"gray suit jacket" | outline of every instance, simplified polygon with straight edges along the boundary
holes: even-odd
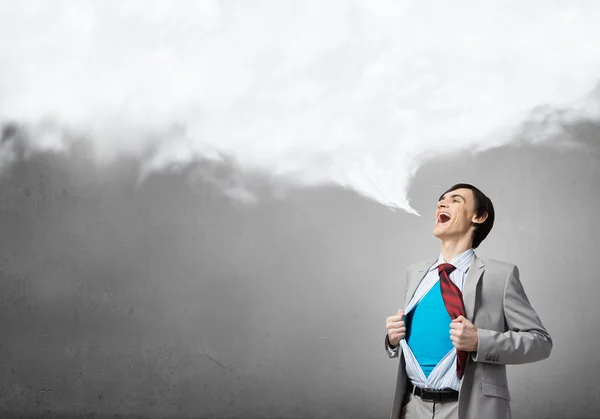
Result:
[[[489,259],[483,260],[475,256],[466,278],[463,293],[466,316],[478,329],[478,347],[476,352],[470,352],[459,392],[459,419],[505,419],[511,417],[510,400],[506,371],[506,364],[521,364],[535,362],[549,357],[553,345],[552,340],[529,301],[519,278],[519,271],[515,265]],[[400,347],[394,356],[399,358],[397,381],[391,415],[391,419],[398,419],[403,405],[406,401],[407,376],[405,370],[405,360]],[[404,306],[408,304],[422,279],[437,259],[416,263],[407,269],[406,292]],[[389,343],[386,335],[385,344],[387,350]]]

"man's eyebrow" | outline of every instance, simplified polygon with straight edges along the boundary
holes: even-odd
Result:
[[[449,198],[461,198],[465,203],[466,201],[466,200],[462,195],[458,194],[453,194],[449,196],[451,197]],[[438,201],[442,201],[440,200],[444,199],[444,195],[442,195],[439,199]]]

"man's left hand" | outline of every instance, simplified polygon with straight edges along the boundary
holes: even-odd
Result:
[[[462,315],[455,319],[454,319],[450,325],[450,338],[455,348],[462,351],[471,352],[477,351],[478,341],[478,331],[476,326]]]

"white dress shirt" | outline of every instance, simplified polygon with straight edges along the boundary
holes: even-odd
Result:
[[[453,347],[434,368],[427,378],[418,363],[405,338],[401,338],[400,342],[406,363],[406,372],[408,377],[415,386],[435,389],[450,388],[459,391],[460,381],[456,372],[456,349]],[[440,264],[446,263],[441,253],[439,258],[430,268],[428,272],[419,285],[413,297],[405,309],[405,318],[417,305],[421,300],[439,280],[439,274],[437,269]],[[472,248],[454,257],[450,263],[457,268],[448,276],[458,288],[463,291],[465,279],[469,268],[474,259],[475,254]],[[393,349],[388,347],[388,350],[392,356],[398,351],[398,347]],[[450,337],[450,326],[448,326],[448,337]]]

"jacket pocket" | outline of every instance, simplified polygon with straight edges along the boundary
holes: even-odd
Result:
[[[484,383],[481,383],[483,395],[500,398],[511,401],[509,390],[507,387],[491,383],[482,382]]]

